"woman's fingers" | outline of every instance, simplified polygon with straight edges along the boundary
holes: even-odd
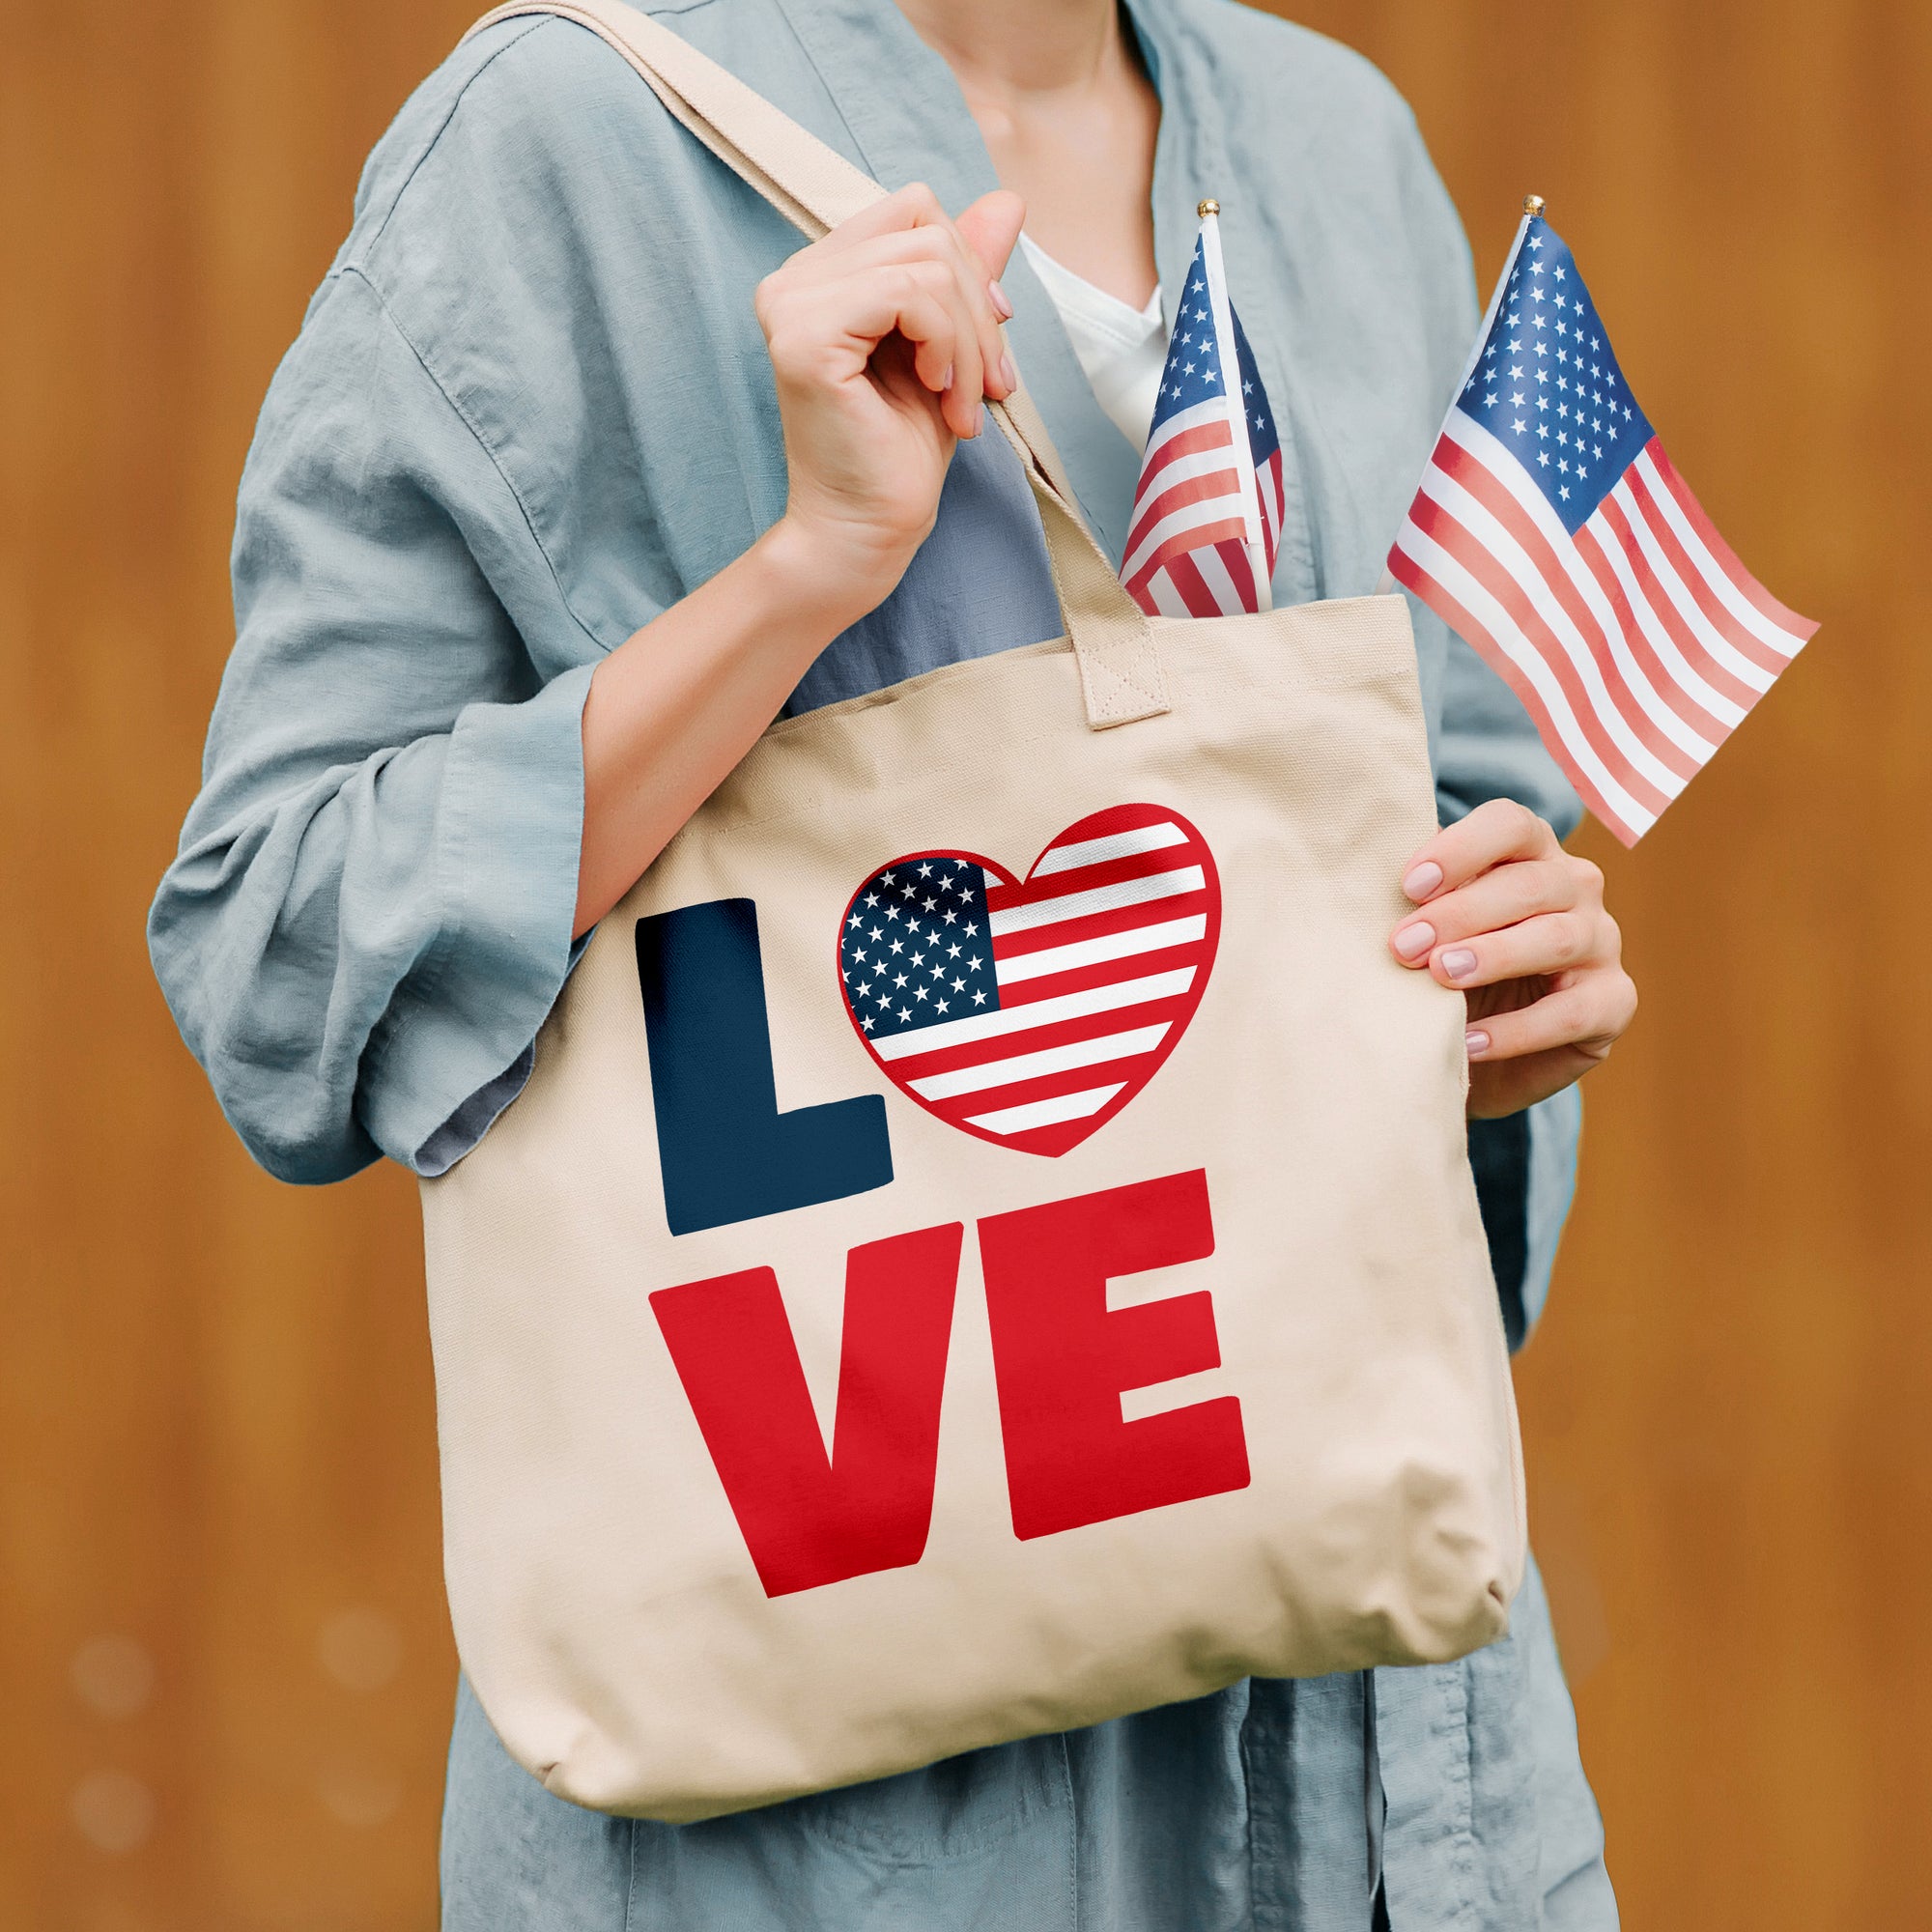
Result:
[[[1429,957],[1429,970],[1440,983],[1461,988],[1480,987],[1513,980],[1558,976],[1617,956],[1618,945],[1613,923],[1605,915],[1570,911],[1545,914],[1435,948]]]
[[[1457,890],[1446,890],[1395,928],[1390,945],[1406,964],[1421,965],[1438,947],[1545,915],[1601,906],[1601,875],[1588,863],[1559,852],[1553,859],[1503,863]]]
[[[1634,1018],[1637,999],[1634,982],[1618,968],[1607,968],[1553,989],[1529,1005],[1470,1018],[1465,1034],[1470,1060],[1490,1062],[1521,1058],[1567,1048],[1593,1062],[1604,1058]]]
[[[988,368],[1000,368],[1003,378],[1003,397],[1016,387],[1016,376],[997,325],[1011,318],[1012,307],[997,278],[1003,275],[1025,220],[1025,203],[1016,193],[1002,189],[985,194],[962,212],[955,225],[987,279],[986,291],[995,318],[994,339],[988,348]]]
[[[970,423],[983,395],[1003,400],[1017,384],[1000,331],[1007,306],[992,279],[1010,252],[1025,212],[1019,197],[1001,190],[980,198],[962,216],[965,229],[947,218],[930,189],[916,184],[863,212],[788,260],[761,291],[761,301],[785,291],[844,286],[870,270],[892,265],[934,265],[951,276],[956,295],[955,308],[970,330],[971,346],[953,374],[961,395],[958,418]]]
[[[1555,857],[1562,848],[1548,823],[1514,801],[1499,799],[1486,802],[1459,821],[1436,834],[1411,859],[1401,880],[1406,895],[1418,904],[1428,903],[1444,891],[1452,891],[1492,867],[1508,863]]]
[[[912,348],[912,365],[922,386],[934,396],[949,429],[961,437],[975,434],[980,404],[981,365],[976,327],[953,276],[944,266],[928,259],[863,267],[832,282],[781,289],[766,297],[761,312],[772,360],[781,381],[830,385],[863,376],[883,340],[896,332]]]

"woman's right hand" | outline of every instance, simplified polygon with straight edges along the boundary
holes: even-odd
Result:
[[[1024,220],[1024,204],[1009,191],[988,193],[952,221],[928,187],[915,184],[871,206],[791,257],[757,287],[756,311],[773,364],[788,470],[788,503],[777,537],[800,578],[799,594],[853,621],[889,596],[932,526],[954,441],[977,435],[983,422],[982,398],[1005,400],[1017,382],[998,330],[1010,309],[997,284]]]

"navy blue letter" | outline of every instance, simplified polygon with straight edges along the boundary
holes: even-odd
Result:
[[[842,1198],[887,1184],[894,1179],[884,1099],[875,1094],[779,1113],[754,902],[740,897],[704,903],[639,920],[635,934],[645,1017],[664,1196],[670,1233],[680,1235]]]

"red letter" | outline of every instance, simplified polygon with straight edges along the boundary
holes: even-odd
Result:
[[[648,1297],[763,1586],[771,1598],[860,1575],[917,1563],[923,1551],[931,1512],[940,1409],[963,1226],[955,1223],[864,1245],[849,1252],[833,1452],[828,1459],[773,1269],[762,1267],[659,1291]]]
[[[1220,1360],[1209,1295],[1199,1292],[1108,1312],[1107,1279],[1208,1257],[1214,1248],[1205,1172],[1200,1170],[987,1218],[979,1223],[1014,1529],[1022,1540],[1244,1487],[1250,1480],[1237,1397],[1227,1396],[1127,1422],[1121,1417],[1121,1393],[1215,1367]]]

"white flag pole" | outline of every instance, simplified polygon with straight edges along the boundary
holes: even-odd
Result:
[[[1272,610],[1271,592],[1258,484],[1247,429],[1231,300],[1228,295],[1218,231],[1219,203],[1206,198],[1197,205],[1202,223],[1201,240],[1220,367],[1223,395],[1233,412],[1234,452],[1242,497],[1245,549],[1257,590],[1259,611]]]
[[[1445,427],[1482,358],[1484,346],[1490,335],[1533,222],[1543,215],[1547,205],[1543,197],[1532,194],[1525,197],[1520,226],[1476,335],[1469,355],[1451,397],[1441,427]],[[1389,595],[1401,588],[1385,564],[1375,589],[1374,595]],[[1438,427],[1438,436],[1431,444],[1431,457],[1442,431]]]

